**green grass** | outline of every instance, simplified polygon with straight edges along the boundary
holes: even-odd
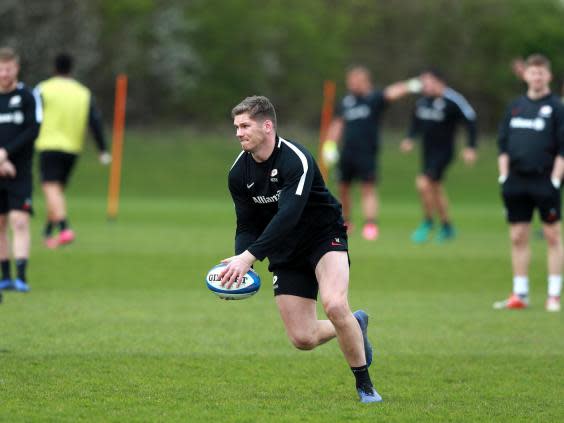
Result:
[[[459,238],[450,245],[411,246],[408,236],[421,217],[412,182],[418,166],[418,156],[400,157],[395,145],[386,147],[382,160],[382,240],[370,244],[356,234],[351,237],[351,305],[371,313],[370,335],[377,349],[371,375],[386,402],[369,406],[357,404],[353,379],[334,341],[308,353],[291,348],[274,304],[265,262],[257,265],[265,286],[254,298],[239,302],[222,302],[205,289],[203,275],[216,261],[231,254],[234,216],[224,181],[238,147],[227,137],[207,136],[190,131],[130,135],[127,140],[120,217],[112,224],[105,221],[105,174],[95,161],[91,150],[81,160],[69,193],[71,219],[79,237],[75,245],[58,251],[46,251],[38,243],[44,211],[38,191],[30,276],[33,289],[29,295],[6,293],[0,312],[0,422],[120,422],[177,421],[258,422],[273,421],[328,422],[359,421],[429,422],[446,421],[564,421],[564,335],[562,314],[548,314],[543,309],[546,287],[545,250],[542,242],[534,241],[532,269],[532,308],[522,312],[494,312],[490,304],[509,293],[511,277],[506,226],[497,192],[494,149],[484,146],[480,163],[472,170],[458,162],[451,168],[448,181]]]

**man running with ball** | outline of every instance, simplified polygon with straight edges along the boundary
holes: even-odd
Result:
[[[347,237],[340,205],[327,189],[313,157],[303,146],[278,136],[275,109],[267,97],[253,96],[245,99],[232,110],[236,134],[243,150],[236,159],[229,173],[229,187],[235,206],[237,221],[235,244],[236,255],[223,261],[228,264],[222,273],[222,284],[228,288],[249,271],[254,262],[269,257],[269,269],[273,274],[274,293],[277,305],[289,338],[297,349],[310,350],[336,337],[341,349],[356,379],[356,387],[361,403],[380,402],[381,398],[373,387],[368,370],[372,360],[372,349],[367,339],[368,316],[364,311],[351,312],[348,302],[349,268]],[[316,303],[318,292],[328,320],[317,320]]]

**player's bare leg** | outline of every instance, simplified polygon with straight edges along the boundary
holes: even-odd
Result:
[[[412,241],[416,243],[423,243],[428,241],[433,227],[433,216],[436,209],[435,198],[432,180],[425,174],[416,176],[416,187],[419,194],[424,218],[420,225],[416,229],[411,236]]]
[[[438,215],[441,221],[449,221],[449,216],[448,211],[449,205],[448,198],[441,182],[433,182],[432,185],[433,193],[434,197],[434,201]]]
[[[349,270],[348,256],[346,252],[340,251],[330,251],[323,256],[318,263],[315,270],[321,301],[326,314],[334,327],[339,345],[356,379],[356,388],[361,402],[378,402],[382,400],[380,396],[374,389],[369,376],[366,347],[370,349],[369,353],[372,355],[370,344],[364,338],[368,322],[366,313],[363,318],[352,314],[348,302]]]
[[[45,231],[45,242],[48,248],[54,248],[61,244],[72,242],[74,239],[74,233],[69,229],[65,228],[61,228],[61,232],[58,238],[51,236],[51,233],[56,225],[61,225],[61,222],[66,222],[67,218],[67,211],[66,202],[64,194],[64,189],[63,185],[57,182],[43,182],[42,187],[46,199],[47,209],[47,216],[48,220]]]
[[[10,267],[10,252],[8,234],[8,219],[6,214],[2,214],[0,217],[0,261],[2,268],[2,278],[0,281],[0,289],[13,289],[12,285]]]
[[[47,216],[50,222],[57,222],[61,220],[66,218],[66,206],[63,188],[61,184],[54,182],[46,182],[42,184],[42,189],[44,193],[46,201],[47,211]]]
[[[351,188],[351,184],[348,182],[340,182],[339,185],[339,191],[340,199],[342,206],[342,212],[347,228],[347,232],[350,233],[352,229],[351,216],[351,196],[350,192]]]
[[[366,361],[361,330],[349,307],[348,300],[349,270],[348,257],[346,252],[331,251],[323,256],[316,267],[316,276],[319,284],[320,296],[323,307],[327,316],[334,326],[339,343],[347,361],[352,368],[365,365]]]
[[[530,230],[530,223],[517,223],[510,225],[511,256],[512,260],[513,280],[513,290],[512,294],[508,299],[494,303],[494,308],[499,309],[521,309],[528,307],[528,295],[529,291],[528,274],[529,265],[531,257],[531,253],[529,244]]]
[[[511,224],[510,229],[511,250],[513,274],[516,276],[527,276],[531,255],[529,243],[530,225],[529,223],[519,223],[517,224]]]
[[[9,242],[8,237],[8,220],[6,214],[2,214],[0,217],[0,260],[8,260],[10,256]]]
[[[418,175],[416,178],[416,187],[418,191],[420,197],[422,208],[423,214],[426,219],[432,219],[435,209],[435,198],[434,193],[432,187],[432,182],[428,176],[424,175]]]
[[[365,220],[365,224],[363,228],[363,237],[369,240],[373,240],[377,239],[379,232],[377,224],[378,208],[378,199],[377,190],[374,182],[363,182],[361,185],[361,200],[363,213]]]
[[[310,350],[332,339],[336,336],[336,331],[330,320],[317,320],[316,300],[290,295],[276,295],[276,302],[289,339],[295,347],[301,350]]]
[[[16,290],[24,292],[29,291],[26,275],[27,262],[29,257],[31,239],[30,232],[30,215],[26,212],[18,210],[13,210],[9,212],[8,217],[13,236],[13,255],[16,263],[17,273],[17,277],[14,281],[14,286]]]
[[[434,203],[441,222],[441,227],[436,239],[438,242],[442,242],[453,239],[455,236],[455,232],[450,220],[448,211],[449,207],[448,197],[441,182],[439,181],[432,181],[431,183],[434,199]]]
[[[548,286],[548,296],[546,306],[547,311],[560,311],[560,298],[562,286],[562,270],[564,258],[561,230],[561,225],[559,222],[552,224],[544,224],[543,227],[544,237],[547,243]]]

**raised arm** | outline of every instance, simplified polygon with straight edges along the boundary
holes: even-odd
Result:
[[[387,86],[383,91],[383,96],[387,101],[392,102],[400,99],[407,95],[421,92],[422,85],[419,78],[414,78],[404,81],[400,81]]]

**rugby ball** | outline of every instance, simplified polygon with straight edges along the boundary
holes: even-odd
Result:
[[[222,299],[229,300],[238,300],[247,298],[255,294],[260,288],[260,277],[255,271],[251,269],[243,276],[243,280],[238,287],[234,284],[228,289],[222,286],[221,285],[221,281],[220,274],[227,265],[222,263],[213,267],[206,275],[206,284],[208,289]]]

